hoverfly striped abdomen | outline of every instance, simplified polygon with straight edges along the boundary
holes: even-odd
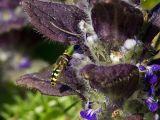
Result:
[[[74,50],[74,46],[69,46],[65,51],[63,54],[64,55],[62,55],[58,58],[56,62],[53,66],[51,78],[51,83],[54,87],[56,84],[56,83],[58,80],[63,70],[64,70],[71,58],[71,54],[72,55]]]

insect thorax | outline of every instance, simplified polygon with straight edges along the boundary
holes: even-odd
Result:
[[[53,70],[52,68],[51,82],[51,83],[54,87],[59,78],[62,72],[68,63],[70,59],[70,56],[64,53],[64,54],[59,57],[54,65]]]

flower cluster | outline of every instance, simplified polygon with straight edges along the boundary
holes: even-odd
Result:
[[[151,112],[154,112],[158,110],[158,98],[156,98],[155,93],[155,86],[157,85],[159,77],[159,75],[156,75],[156,72],[160,72],[160,65],[155,64],[145,67],[143,65],[139,65],[139,68],[140,72],[145,72],[145,82],[147,82],[150,86],[148,94],[148,98],[145,100],[145,104],[146,103],[148,107]]]

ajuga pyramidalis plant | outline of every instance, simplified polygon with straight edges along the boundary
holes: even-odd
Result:
[[[70,47],[59,58],[54,65],[38,73],[24,75],[17,80],[17,85],[35,89],[46,95],[59,96],[77,95],[81,98],[84,109],[80,113],[82,119],[93,120],[131,120],[156,119],[159,117],[157,113],[159,109],[159,97],[160,63],[158,59],[159,49],[157,46],[159,46],[160,18],[160,4],[157,4],[152,10],[148,11],[143,10],[139,5],[141,1],[135,0],[130,1],[126,0],[81,0],[77,1],[73,4],[68,4],[57,2],[52,2],[45,0],[22,0],[22,5],[29,17],[31,22],[37,30],[47,37],[54,41],[62,42]]]

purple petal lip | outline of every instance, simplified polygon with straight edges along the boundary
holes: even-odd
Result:
[[[156,103],[150,103],[152,104],[148,104],[149,109],[152,113],[153,112],[157,111],[158,107],[158,104]]]
[[[146,73],[145,80],[152,85],[156,84],[158,80],[158,78],[156,74],[153,73],[159,71],[160,71],[160,65],[154,64],[152,65],[147,67],[147,72]]]
[[[146,103],[148,107],[151,112],[154,112],[158,110],[158,103],[156,103],[154,99],[152,97],[148,97],[145,101],[145,103]]]
[[[160,65],[154,64],[150,66],[152,71],[154,72],[159,71],[160,71]]]
[[[96,112],[91,109],[86,109],[88,110],[84,110],[80,112],[81,117],[86,119],[89,120],[97,120],[96,113]]]
[[[150,79],[149,83],[153,85],[154,84],[156,84],[158,80],[158,77],[155,75],[153,75]]]

